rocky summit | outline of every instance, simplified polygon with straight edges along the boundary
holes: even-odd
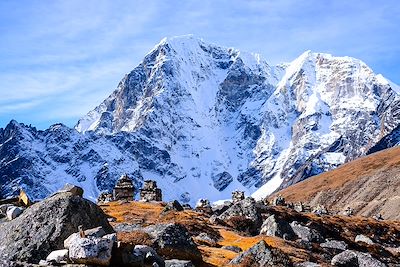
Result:
[[[382,138],[393,132],[400,122],[400,104],[399,87],[373,71],[364,63],[357,59],[307,51],[292,62],[275,66],[269,64],[259,55],[211,44],[191,36],[165,38],[148,53],[140,64],[123,78],[114,92],[93,110],[79,120],[73,130],[59,123],[43,131],[13,121],[0,131],[0,193],[3,197],[13,195],[20,186],[35,199],[45,198],[66,182],[77,184],[85,189],[85,196],[94,199],[104,190],[109,191],[123,172],[133,179],[134,187],[139,189],[145,179],[154,179],[163,191],[165,200],[177,199],[193,205],[202,196],[211,200],[228,199],[233,190],[238,189],[259,198],[312,176],[335,168],[344,163],[365,154],[375,145],[379,148],[398,144],[395,138],[379,143]]]

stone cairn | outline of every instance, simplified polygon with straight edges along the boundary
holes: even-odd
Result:
[[[312,212],[315,214],[320,215],[327,215],[328,213],[328,211],[325,206],[321,205],[318,204],[317,206],[313,208]]]
[[[113,198],[115,201],[120,200],[132,201],[134,198],[134,188],[132,180],[129,178],[127,174],[123,174],[117,182],[113,190]]]
[[[302,202],[298,202],[294,204],[294,210],[298,212],[304,212],[304,206]]]
[[[203,212],[209,214],[213,213],[212,212],[212,208],[209,200],[207,199],[199,199],[196,205],[195,210],[198,211]]]
[[[245,196],[244,191],[233,191],[232,194],[232,203],[235,203],[233,204],[240,202],[240,201],[245,199]]]
[[[145,182],[144,180],[144,185],[142,189],[140,191],[140,200],[145,202],[154,201],[162,201],[162,194],[161,189],[157,188],[157,186],[156,181],[150,180],[146,180]]]
[[[284,197],[281,196],[283,195],[279,195],[273,199],[273,203],[271,203],[275,206],[285,206],[286,204]]]
[[[345,211],[344,210],[343,215],[348,216],[349,216],[349,217],[353,215],[354,212],[352,208],[351,207],[347,207]]]

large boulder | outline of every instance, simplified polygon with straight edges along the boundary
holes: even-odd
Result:
[[[169,224],[159,224],[151,226],[143,229],[153,238],[154,246],[158,253],[166,258],[173,259],[177,259],[190,260],[198,263],[202,259],[201,254],[186,228],[180,224],[174,223]]]
[[[79,225],[82,225],[84,229],[93,228],[101,225],[106,233],[112,233],[113,229],[109,223],[105,214],[98,206],[90,201],[68,192],[63,193],[58,193],[40,202],[36,203],[25,210],[23,214],[11,221],[0,224],[0,259],[15,260],[33,263],[38,263],[41,259],[45,259],[51,251],[62,249],[64,240],[73,233],[77,231]]]
[[[280,250],[272,247],[268,246],[264,240],[262,240],[248,250],[242,253],[232,260],[230,264],[234,265],[249,266],[259,267],[264,266],[287,267],[293,265],[289,257]]]
[[[114,240],[107,238],[86,237],[88,238],[80,238],[74,239],[71,243],[69,247],[69,257],[72,262],[82,264],[91,265],[106,266],[110,265]]]
[[[293,239],[295,237],[295,233],[294,233],[292,228],[287,221],[279,218],[275,215],[271,215],[264,221],[261,227],[260,234],[263,235],[279,237],[289,240]]]
[[[262,219],[261,212],[256,203],[254,199],[250,197],[249,197],[234,204],[225,211],[220,215],[218,217],[219,220],[225,222],[229,225],[233,227],[237,230],[247,232],[251,234],[258,234],[259,229],[262,223]]]
[[[321,242],[324,240],[321,234],[317,231],[306,226],[301,225],[301,224],[296,221],[293,221],[290,225],[293,231],[296,235],[299,238],[305,241],[312,242]]]
[[[357,266],[362,267],[385,267],[386,265],[380,261],[372,257],[370,254],[366,253],[358,252],[359,251],[346,250],[337,255],[332,258],[331,263],[333,266],[350,267],[354,266],[357,267]]]
[[[69,260],[69,253],[68,249],[63,249],[61,250],[56,250],[51,252],[46,258],[46,262],[50,263],[54,263],[58,264],[63,263],[67,263]]]

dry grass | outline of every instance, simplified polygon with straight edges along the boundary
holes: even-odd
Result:
[[[347,206],[351,206],[357,214],[365,216],[371,216],[381,212],[385,219],[400,220],[400,205],[393,204],[400,201],[400,147],[390,148],[350,162],[334,170],[306,179],[275,194],[282,194],[288,202],[296,202],[300,201],[309,203],[313,205],[321,204],[333,211],[339,212],[344,210]]]

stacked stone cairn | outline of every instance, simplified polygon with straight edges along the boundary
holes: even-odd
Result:
[[[113,190],[113,198],[115,201],[119,200],[132,201],[134,198],[134,191],[135,189],[132,181],[127,174],[123,174],[117,182]]]
[[[243,191],[233,191],[232,194],[232,201],[234,204],[240,202],[240,201],[245,199],[245,195]]]
[[[158,188],[156,182],[157,181],[150,180],[146,180],[145,182],[144,180],[144,185],[142,189],[140,191],[140,200],[145,202],[154,201],[162,201],[162,194],[161,189]]]

